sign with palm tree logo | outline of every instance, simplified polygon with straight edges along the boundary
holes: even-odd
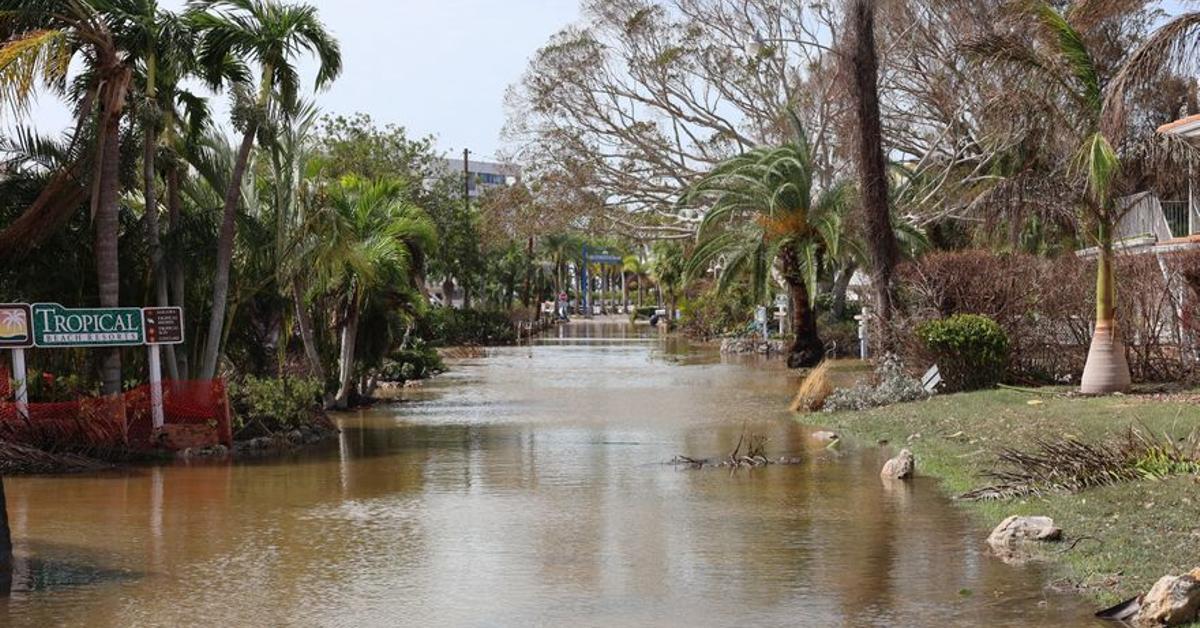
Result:
[[[0,304],[0,348],[28,348],[33,346],[32,317],[30,306],[26,304]]]

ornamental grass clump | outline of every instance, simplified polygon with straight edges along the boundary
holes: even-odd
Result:
[[[972,314],[957,314],[944,319],[928,321],[917,327],[916,336],[922,344],[930,360],[937,364],[943,380],[942,388],[947,392],[955,392],[984,389],[993,387],[1002,380],[1006,373],[1009,356],[1009,342],[1005,333],[997,323],[988,317]]]

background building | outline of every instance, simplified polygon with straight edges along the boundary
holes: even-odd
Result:
[[[520,179],[520,167],[515,165],[476,160],[470,159],[467,164],[469,197],[476,198],[485,190],[515,185]],[[443,166],[446,173],[463,173],[463,159],[443,159]]]

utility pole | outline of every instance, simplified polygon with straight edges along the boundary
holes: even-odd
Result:
[[[463,190],[464,214],[464,218],[469,220],[470,212],[470,192],[469,149],[463,148],[463,167],[464,185]],[[462,283],[463,297],[462,310],[468,309],[468,303],[467,299],[468,291],[465,277],[459,277]]]
[[[470,205],[470,194],[469,196],[470,186],[469,155],[470,151],[464,147],[463,152],[463,164],[464,186],[463,190],[464,194],[464,207],[469,213]]]

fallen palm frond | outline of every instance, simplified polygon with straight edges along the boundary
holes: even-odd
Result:
[[[732,469],[761,467],[773,464],[798,464],[801,460],[797,457],[790,457],[786,456],[774,459],[767,457],[765,451],[766,444],[769,440],[766,436],[759,434],[750,434],[748,438],[744,427],[734,448],[725,458],[716,460],[694,458],[682,455],[675,456],[669,463],[675,465],[685,465],[694,469],[700,469],[706,466]],[[747,451],[742,452],[744,444]]]
[[[1194,432],[1187,438],[1178,441],[1130,427],[1123,439],[1098,443],[1086,443],[1073,438],[1056,440],[1038,439],[1035,451],[1022,451],[1007,447],[998,454],[996,469],[983,475],[995,482],[987,486],[963,494],[959,498],[973,500],[997,500],[1056,492],[1078,492],[1084,489],[1140,479],[1159,479],[1178,474],[1200,473],[1200,434]]]

